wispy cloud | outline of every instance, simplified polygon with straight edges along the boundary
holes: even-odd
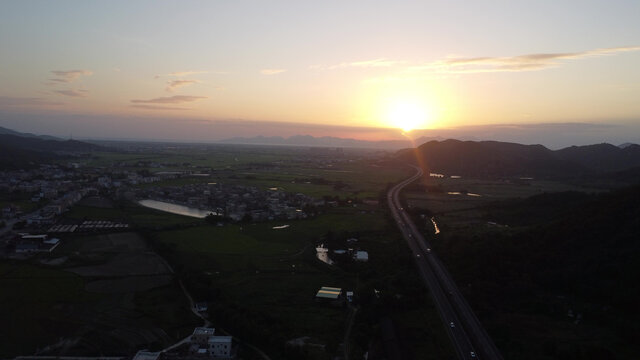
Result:
[[[0,96],[0,106],[57,106],[64,105],[64,103],[58,102],[53,102],[43,98],[37,97],[14,97]]]
[[[167,81],[167,86],[165,90],[170,92],[175,90],[181,87],[183,87],[197,83],[201,83],[197,80],[170,80],[172,81]]]
[[[211,72],[209,71],[193,71],[189,70],[191,71],[183,71],[173,72],[165,74],[159,74],[154,76],[154,78],[167,77],[182,77],[199,74],[206,74]]]
[[[263,69],[259,72],[264,75],[274,75],[282,73],[288,71],[285,69]]]
[[[71,97],[85,97],[89,94],[87,90],[54,90],[54,92],[63,95]]]
[[[191,102],[208,98],[203,96],[193,96],[175,95],[177,96],[165,97],[161,97],[145,100],[135,99],[131,100],[132,103],[139,104],[177,104]]]
[[[143,109],[152,110],[191,110],[188,108],[174,107],[166,106],[148,105],[139,104],[135,105],[131,105],[131,107]]]
[[[409,70],[431,70],[440,72],[455,73],[474,73],[497,72],[508,72],[531,71],[544,69],[559,66],[563,60],[573,60],[591,57],[611,55],[618,53],[636,51],[640,50],[638,46],[626,47],[605,48],[590,50],[579,52],[557,53],[538,53],[504,57],[478,57],[456,58],[449,58],[416,66],[409,67]]]
[[[61,83],[70,83],[76,80],[81,76],[89,76],[93,74],[93,72],[88,70],[55,70],[50,72],[57,76],[48,80]]]
[[[330,70],[348,68],[387,68],[399,65],[406,63],[406,61],[392,60],[387,59],[383,58],[378,58],[380,59],[375,59],[358,61],[348,62],[344,62],[337,64],[327,66],[323,65],[313,65],[308,68],[315,70]]]

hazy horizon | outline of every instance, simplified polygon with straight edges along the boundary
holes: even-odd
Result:
[[[461,127],[448,129],[414,130],[408,133],[393,128],[354,127],[276,122],[262,122],[241,120],[229,121],[209,121],[191,122],[188,127],[177,124],[167,132],[164,128],[152,128],[137,136],[128,135],[126,131],[133,127],[142,130],[144,126],[144,119],[140,124],[132,125],[133,119],[120,118],[96,119],[103,127],[96,131],[93,124],[78,126],[74,124],[73,118],[57,119],[51,122],[51,116],[38,118],[30,116],[27,122],[21,115],[0,113],[0,126],[13,130],[41,135],[49,135],[66,139],[70,138],[92,140],[137,141],[190,143],[213,143],[234,138],[274,137],[279,136],[285,138],[297,136],[331,137],[369,141],[413,140],[421,137],[481,141],[489,140],[530,144],[541,144],[551,149],[558,149],[574,145],[588,145],[602,143],[617,145],[628,143],[640,143],[640,126],[633,124],[577,123],[507,124],[493,124]]]

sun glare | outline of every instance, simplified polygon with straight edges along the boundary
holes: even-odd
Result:
[[[389,107],[388,114],[388,121],[391,126],[401,129],[405,132],[409,132],[415,129],[423,128],[426,126],[427,116],[424,108],[415,103],[407,102],[396,102]]]

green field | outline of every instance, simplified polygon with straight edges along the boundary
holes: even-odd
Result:
[[[321,286],[332,286],[355,291],[369,299],[375,287],[390,298],[397,293],[410,302],[400,306],[400,312],[394,307],[374,300],[366,307],[371,310],[356,318],[357,343],[376,332],[374,324],[381,313],[389,313],[402,328],[410,329],[416,354],[436,354],[435,358],[446,358],[450,355],[448,341],[442,325],[414,271],[410,256],[395,228],[386,220],[384,211],[364,212],[357,208],[336,208],[314,219],[285,222],[216,226],[203,226],[171,231],[156,232],[153,236],[165,254],[194,290],[195,295],[214,304],[213,322],[237,335],[256,339],[265,338],[264,331],[277,333],[277,338],[269,337],[273,341],[282,342],[307,335],[332,349],[328,352],[314,352],[313,358],[327,358],[336,348],[344,333],[347,310],[315,302],[314,295]],[[342,241],[349,237],[358,237],[358,246],[369,251],[371,259],[367,264],[353,264],[345,267],[329,266],[316,259],[314,245],[323,241],[329,232]],[[366,343],[355,346],[357,354],[364,354]],[[262,346],[277,352],[273,345],[256,340]],[[283,224],[291,225],[284,229],[272,229]],[[429,335],[426,342],[421,336]],[[403,314],[410,310],[414,315]],[[406,301],[392,300],[400,304]],[[399,266],[400,258],[405,262]]]
[[[32,354],[36,347],[42,347],[57,342],[60,337],[74,332],[79,324],[78,319],[69,316],[73,309],[88,309],[100,298],[84,291],[84,282],[81,277],[61,270],[49,269],[20,262],[0,262],[0,300],[0,318],[2,322],[0,329],[0,358],[24,354]]]
[[[3,305],[0,309],[0,317],[3,323],[0,332],[0,357],[32,354],[38,349],[45,354],[94,355],[98,352],[111,355],[126,355],[145,347],[158,349],[168,345],[185,336],[202,323],[190,311],[188,302],[181,289],[162,259],[149,250],[144,239],[134,233],[114,233],[116,234],[88,236],[76,235],[64,237],[60,246],[52,254],[41,254],[29,260],[0,262],[0,301]]]

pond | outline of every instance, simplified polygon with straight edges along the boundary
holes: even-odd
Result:
[[[140,200],[138,203],[142,206],[175,214],[199,218],[205,218],[207,215],[212,213],[215,214],[215,212],[208,210],[204,210],[190,207],[182,205],[165,202],[155,200],[147,199],[145,200]]]

